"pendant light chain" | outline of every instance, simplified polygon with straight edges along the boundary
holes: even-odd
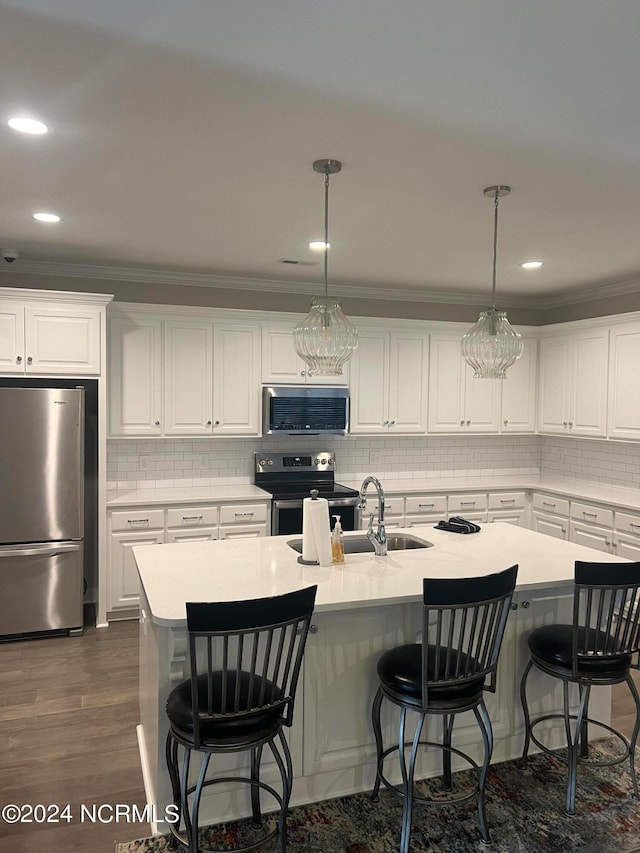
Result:
[[[497,243],[498,221],[499,191],[499,187],[496,187],[494,202],[494,228],[493,251],[493,262],[492,285],[492,295],[491,308],[495,310],[496,273],[497,265]]]
[[[324,240],[325,244],[324,253],[324,277],[325,299],[325,308],[323,322],[325,328],[329,326],[328,308],[327,310],[328,300],[328,261],[329,245],[328,234],[329,198],[329,169],[328,164],[325,170],[324,193],[325,204],[324,213]]]

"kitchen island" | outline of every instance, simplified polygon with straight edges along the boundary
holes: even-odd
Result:
[[[171,798],[164,757],[167,722],[164,708],[168,693],[189,674],[185,603],[189,601],[219,601],[273,596],[314,584],[318,586],[312,631],[308,638],[303,673],[298,689],[294,726],[289,733],[295,776],[292,805],[369,789],[375,776],[375,748],[369,712],[377,682],[376,663],[382,651],[405,642],[414,642],[421,629],[422,578],[481,576],[519,564],[516,592],[501,654],[496,695],[486,694],[494,731],[494,762],[519,756],[523,741],[523,722],[519,697],[519,679],[529,656],[525,636],[536,626],[556,621],[571,622],[574,561],[603,561],[601,552],[508,524],[494,523],[469,536],[424,527],[403,531],[433,544],[425,549],[390,551],[388,557],[376,558],[373,553],[348,554],[345,563],[324,568],[299,564],[286,536],[244,540],[137,546],[133,551],[141,580],[140,649],[140,721],[138,735],[147,799],[160,813]],[[201,807],[202,824],[250,813],[245,791],[228,790],[204,797]],[[553,680],[532,672],[528,687],[532,716],[561,709],[562,688]],[[465,714],[457,718],[455,738],[459,746],[477,757],[482,745],[473,715]],[[609,723],[610,689],[595,690],[589,711],[594,718]],[[441,773],[439,752],[425,751],[420,771],[424,776]],[[392,709],[384,708],[384,738],[390,743],[398,731]],[[556,745],[562,744],[563,727],[552,725],[545,736]],[[264,777],[267,782],[278,775],[265,759]],[[430,721],[429,739],[438,738],[438,720]],[[624,562],[621,557],[607,556],[608,562]]]

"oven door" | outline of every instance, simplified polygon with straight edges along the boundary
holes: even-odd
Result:
[[[273,499],[272,504],[272,512],[271,535],[281,535],[302,534],[303,499]],[[329,515],[340,515],[341,525],[344,531],[349,531],[359,529],[359,511],[357,507],[358,498],[338,498],[334,500],[329,499]],[[330,518],[332,527],[334,519]]]

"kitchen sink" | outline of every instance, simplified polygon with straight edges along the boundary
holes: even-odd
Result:
[[[398,533],[387,536],[387,550],[390,551],[422,549],[433,547],[433,543],[410,534],[406,534]],[[345,554],[349,554],[374,552],[374,547],[365,534],[352,536],[348,535],[344,535],[344,550]],[[301,554],[302,552],[303,542],[302,538],[288,540],[287,544],[295,551]]]

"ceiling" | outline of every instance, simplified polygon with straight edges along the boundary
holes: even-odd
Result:
[[[499,182],[512,185],[512,193],[499,204],[498,295],[529,300],[614,285],[640,289],[640,109],[640,3],[636,0],[319,0],[110,0],[0,0],[0,247],[18,250],[15,272],[33,262],[55,262],[193,274],[316,285],[322,281],[322,259],[306,245],[323,234],[323,177],[311,169],[315,158],[341,159],[344,170],[330,179],[330,287],[393,292],[490,294],[493,209],[482,188]],[[47,136],[29,137],[10,130],[5,121],[19,112],[38,116],[51,127]],[[59,212],[63,221],[53,226],[33,221],[31,212],[44,209]],[[518,263],[534,258],[545,261],[540,271],[522,271]],[[282,265],[283,257],[315,265]]]

